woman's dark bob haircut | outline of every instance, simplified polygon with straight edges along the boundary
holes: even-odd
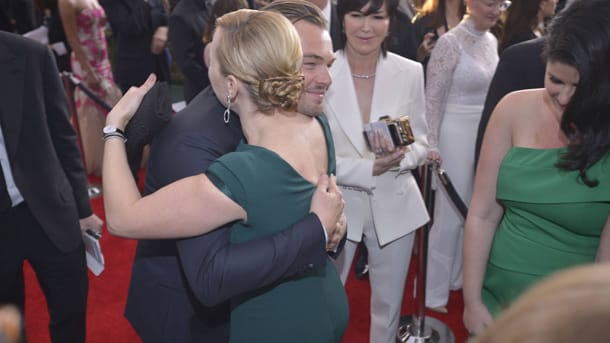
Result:
[[[344,30],[344,20],[346,15],[350,12],[356,11],[359,12],[370,3],[370,6],[366,12],[362,12],[363,15],[370,15],[379,11],[384,4],[389,18],[390,20],[389,27],[392,27],[395,17],[398,5],[398,0],[338,0],[337,5],[337,11],[341,32],[341,37],[340,46],[345,48],[346,40],[346,36]],[[381,47],[383,56],[385,57],[387,53],[389,44],[390,37],[389,31]]]

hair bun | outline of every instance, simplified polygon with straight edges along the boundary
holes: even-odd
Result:
[[[267,78],[259,82],[258,91],[260,98],[273,107],[279,107],[288,111],[293,111],[297,109],[298,104],[304,85],[304,76],[299,73],[291,75],[274,77]]]

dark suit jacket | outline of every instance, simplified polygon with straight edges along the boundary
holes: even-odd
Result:
[[[143,0],[101,0],[101,4],[104,8],[111,27],[115,44],[113,70],[114,77],[122,91],[126,92],[130,86],[138,86],[145,81],[150,73],[156,73],[159,81],[169,81],[169,67],[167,57],[164,53],[157,55],[152,54],[150,50],[153,35],[158,27],[167,25],[168,16],[160,4],[160,0],[151,0],[147,2]]]
[[[407,14],[400,10],[397,10],[395,17],[390,28],[389,36],[390,37],[388,50],[397,54],[403,57],[415,60],[417,47],[413,45],[412,35],[413,25]]]
[[[518,90],[544,87],[545,64],[541,55],[543,50],[544,42],[544,38],[538,38],[511,46],[503,52],[488,91],[477,134],[475,149],[475,162],[478,162],[482,142],[486,128],[493,110],[499,101],[508,93]]]
[[[208,72],[203,59],[204,45],[202,41],[202,37],[208,22],[209,14],[205,4],[205,0],[181,0],[173,11],[169,19],[169,39],[173,56],[184,77],[184,96],[187,103],[191,101],[199,92],[209,85]]]
[[[337,51],[343,47],[341,36],[341,23],[338,17],[337,9],[335,4],[331,4],[331,17],[329,18],[330,24],[330,34],[332,42],[333,47],[333,51]]]
[[[0,0],[0,30],[22,34],[32,30],[35,28],[36,22],[34,15],[34,5],[32,0]]]
[[[55,43],[62,42],[64,45],[67,51],[64,55],[59,55],[54,51],[53,51],[58,67],[60,71],[71,71],[70,58],[71,54],[71,50],[64,31],[63,25],[60,18],[59,9],[56,7],[50,9],[50,17],[46,18],[46,23],[48,27],[49,33],[48,32],[49,43]]]
[[[31,212],[40,224],[52,242],[63,252],[74,251],[82,241],[78,219],[92,215],[87,190],[87,182],[74,130],[70,121],[67,102],[54,60],[49,49],[45,46],[9,33],[0,32],[0,74],[2,78],[0,85],[0,117],[6,148],[15,182]]]
[[[504,50],[508,49],[509,47],[517,44],[523,42],[534,39],[538,38],[537,37],[533,31],[529,30],[528,31],[522,32],[514,35],[509,42],[508,41],[504,47],[503,48],[500,44],[503,42],[498,42],[499,44],[499,51],[500,55],[502,54]]]
[[[224,301],[243,292],[257,289],[281,279],[325,264],[327,259],[324,249],[325,239],[318,218],[310,214],[305,220],[276,235],[242,244],[229,244],[230,232],[227,226],[198,237],[176,241],[139,241],[127,302],[126,316],[145,342],[222,342],[228,339],[228,304]],[[217,100],[210,87],[203,91],[181,112],[176,115],[168,126],[154,139],[148,163],[145,183],[147,192],[151,192],[173,181],[205,171],[211,162],[226,153],[233,151],[242,138],[241,128],[238,116],[232,113],[229,125],[224,124],[222,117],[224,109]],[[206,307],[201,304],[219,305],[213,308]]]

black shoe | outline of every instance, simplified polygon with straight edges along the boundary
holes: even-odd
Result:
[[[360,252],[358,258],[356,262],[355,269],[356,277],[359,279],[363,279],[368,277],[368,252],[366,246],[361,242],[359,245],[359,250]]]

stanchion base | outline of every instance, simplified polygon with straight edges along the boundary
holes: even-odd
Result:
[[[87,187],[88,195],[90,199],[96,198],[101,196],[102,194],[102,189],[101,185],[97,184],[89,184]]]
[[[425,323],[424,332],[417,334],[415,326],[415,319],[414,315],[408,315],[400,317],[400,319],[396,342],[399,343],[425,342],[430,343],[454,343],[455,339],[454,334],[448,326],[439,320],[435,318],[427,316],[425,318]]]

